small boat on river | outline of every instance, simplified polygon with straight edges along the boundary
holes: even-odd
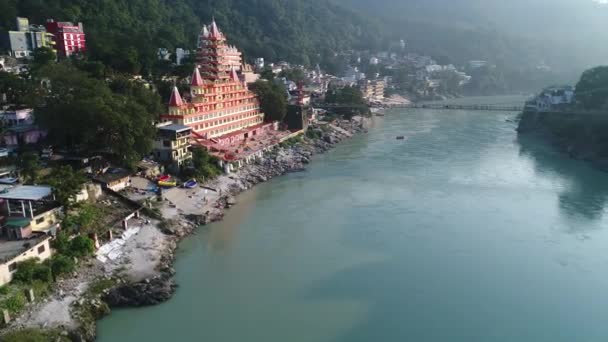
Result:
[[[405,140],[405,136],[397,136],[396,139],[399,140]]]

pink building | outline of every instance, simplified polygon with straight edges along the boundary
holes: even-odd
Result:
[[[83,54],[86,50],[86,41],[83,26],[80,22],[76,25],[70,22],[56,22],[52,19],[49,19],[45,25],[48,32],[52,34],[55,42],[55,48],[59,56],[64,57],[68,57],[74,54]]]

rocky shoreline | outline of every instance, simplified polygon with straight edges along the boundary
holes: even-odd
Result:
[[[52,295],[43,301],[31,306],[9,326],[9,330],[28,328],[53,329],[73,341],[94,341],[96,337],[96,321],[109,314],[112,308],[135,307],[155,305],[170,299],[178,287],[174,279],[175,272],[173,265],[178,244],[183,238],[194,233],[199,226],[222,220],[228,208],[236,204],[236,196],[258,184],[288,173],[304,171],[314,155],[324,153],[354,135],[367,132],[372,119],[359,117],[351,119],[312,125],[306,134],[288,140],[275,147],[254,163],[245,166],[233,173],[219,176],[195,190],[174,188],[165,195],[164,201],[160,204],[158,220],[141,218],[139,232],[125,244],[124,256],[116,262],[104,264],[94,259],[85,262],[71,279],[60,282]]]
[[[193,233],[197,226],[203,225],[222,220],[225,214],[225,210],[236,204],[235,196],[259,184],[288,173],[304,171],[306,165],[310,163],[312,156],[326,152],[342,141],[351,137],[355,134],[366,133],[369,126],[369,118],[357,118],[351,121],[341,121],[337,124],[311,127],[308,136],[301,136],[300,140],[280,146],[265,154],[263,158],[255,163],[244,167],[233,174],[220,176],[230,179],[229,184],[219,188],[222,194],[214,204],[218,210],[212,213],[199,215],[191,214],[182,215],[177,219],[170,220],[165,222],[166,226],[163,232],[173,236],[173,240],[164,253],[158,276],[135,283],[128,283],[117,287],[105,293],[103,300],[111,307],[135,307],[158,304],[171,298],[177,287],[173,278],[175,271],[172,266],[175,257],[174,253],[178,242],[183,238]]]

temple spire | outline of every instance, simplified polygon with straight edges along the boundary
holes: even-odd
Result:
[[[214,17],[210,26],[210,37],[217,38],[221,37],[221,33],[216,23]]]
[[[204,85],[204,83],[200,73],[199,70],[198,66],[195,66],[192,76],[191,85],[199,87]]]
[[[169,106],[172,107],[179,107],[183,105],[184,103],[177,87],[175,86],[174,85],[169,102]]]
[[[231,69],[230,77],[233,81],[237,82],[241,81],[240,80],[235,68],[233,66]]]

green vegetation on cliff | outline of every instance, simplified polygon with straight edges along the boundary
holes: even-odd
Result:
[[[526,112],[522,114],[518,128],[518,133],[538,133],[549,141],[560,150],[575,158],[587,160],[604,168],[608,168],[608,117],[608,67],[602,66],[589,69],[583,73],[576,87],[575,94],[576,103],[571,111],[567,112],[556,111]]]
[[[324,0],[291,1],[269,0],[171,0],[109,0],[99,1],[77,0],[7,0],[0,5],[0,29],[8,29],[14,21],[14,15],[29,17],[33,23],[43,23],[46,19],[82,21],[85,27],[90,58],[102,61],[116,70],[133,73],[150,71],[157,63],[156,58],[157,48],[164,47],[171,49],[177,47],[194,48],[202,23],[208,23],[213,16],[231,41],[242,49],[248,57],[261,56],[271,60],[287,60],[298,63],[314,65],[332,57],[334,51],[373,46],[379,34],[378,28],[366,18],[332,1]]]
[[[588,70],[584,72],[576,86],[576,100],[584,109],[593,110],[608,110],[608,66],[600,66]]]

